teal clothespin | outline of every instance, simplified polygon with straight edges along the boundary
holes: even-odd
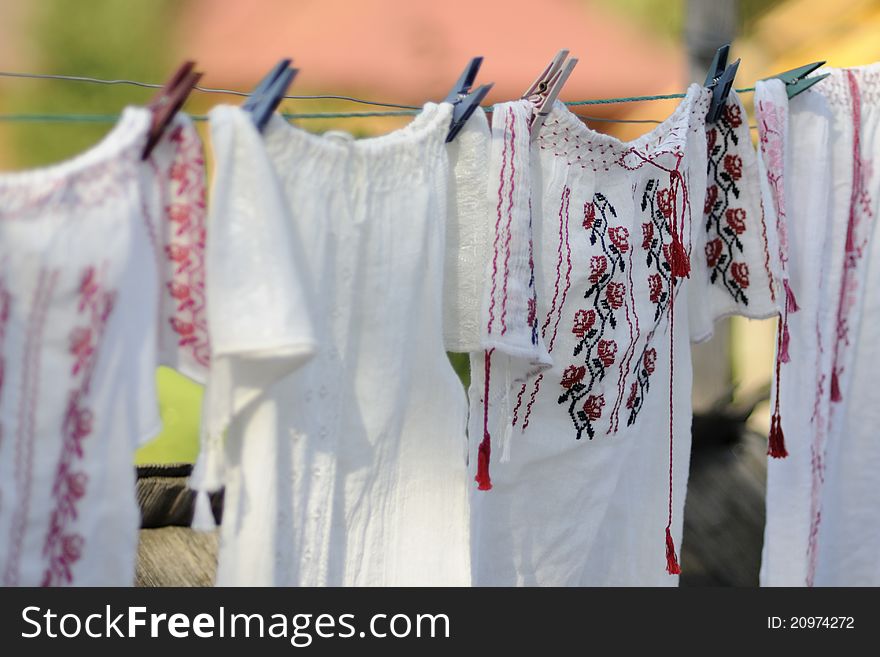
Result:
[[[825,64],[825,61],[811,63],[800,67],[783,72],[765,79],[780,79],[786,84],[786,90],[789,100],[830,75],[828,73],[807,78],[806,76]]]

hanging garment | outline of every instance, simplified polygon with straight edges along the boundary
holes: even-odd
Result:
[[[880,310],[871,287],[880,275],[879,243],[874,235],[880,185],[880,175],[871,159],[879,150],[880,65],[859,68],[822,70],[832,75],[789,102],[779,83],[757,83],[756,110],[764,163],[765,196],[778,205],[780,188],[787,211],[779,213],[780,252],[788,248],[786,276],[789,280],[787,330],[780,331],[778,369],[773,395],[789,456],[768,464],[767,520],[760,582],[766,586],[880,585],[880,509],[877,492],[877,470],[880,452],[876,439],[877,406],[874,400],[874,353],[878,339],[873,318]]]
[[[512,377],[495,365],[498,349],[484,336],[485,352],[472,357],[471,420],[472,519],[474,579],[476,585],[675,585],[679,544],[691,439],[691,341],[709,338],[716,318],[733,313],[765,318],[778,312],[757,179],[757,164],[742,106],[733,93],[720,121],[705,130],[708,93],[695,84],[672,116],[647,135],[627,143],[591,130],[559,102],[528,149],[530,105],[524,101],[495,106],[489,179],[495,180],[488,224],[508,224],[510,211],[530,214],[533,232],[536,311],[507,316],[508,328],[516,322],[533,336],[531,353],[519,357]],[[507,258],[508,239],[497,229],[486,275],[489,288],[483,321],[498,328],[504,296],[500,263]],[[529,198],[516,201],[517,175],[528,170]],[[483,469],[486,442],[503,452]],[[520,289],[529,290],[529,267],[520,270]],[[493,389],[513,381],[512,390]]]
[[[313,290],[309,304],[318,346],[314,360],[282,380],[234,417],[226,438],[226,492],[217,583],[223,585],[470,585],[466,450],[466,395],[444,352],[444,273],[448,195],[468,184],[467,176],[450,183],[452,164],[444,142],[451,119],[451,105],[428,104],[408,126],[385,136],[357,141],[345,133],[308,134],[275,115],[265,130],[265,147],[251,140],[233,153],[217,153],[217,158],[238,157],[235,171],[269,159],[286,198],[304,289]],[[212,111],[212,130],[245,132],[247,119],[233,108]],[[481,120],[474,116],[465,131],[478,130]],[[267,187],[274,182],[262,177],[252,183]],[[479,202],[473,194],[464,194],[472,205]],[[242,203],[230,198],[229,210]]]
[[[209,357],[204,292],[204,163],[199,138],[189,119],[177,116],[147,162],[140,160],[152,116],[146,109],[128,108],[115,127],[96,147],[64,163],[29,172],[0,174],[0,580],[5,585],[132,585],[134,577],[139,521],[132,462],[136,448],[157,434],[161,425],[154,386],[155,368],[164,363],[197,380],[203,379]]]

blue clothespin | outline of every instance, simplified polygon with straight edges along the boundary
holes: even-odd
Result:
[[[828,73],[807,78],[806,76],[825,64],[825,61],[811,63],[764,79],[780,79],[786,84],[786,92],[789,100],[830,75]]]
[[[453,88],[443,101],[453,104],[453,114],[446,142],[451,142],[457,135],[470,117],[486,96],[492,87],[493,83],[482,85],[471,93],[471,88],[482,63],[483,57],[475,57],[469,62]]]
[[[298,70],[290,67],[292,59],[286,58],[279,61],[273,68],[260,82],[242,106],[244,110],[249,112],[258,130],[263,131],[271,115],[283,99]]]
[[[704,86],[712,91],[712,97],[706,119],[707,123],[716,122],[720,117],[731,88],[741,59],[728,66],[727,62],[730,44],[725,44],[716,51],[705,81]]]

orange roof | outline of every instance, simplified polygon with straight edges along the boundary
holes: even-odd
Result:
[[[471,56],[482,55],[486,57],[477,82],[496,82],[490,101],[519,97],[559,48],[567,47],[581,60],[562,92],[566,100],[660,93],[683,88],[686,79],[683,53],[603,9],[573,0],[508,0],[496,3],[467,0],[298,0],[191,0],[179,22],[182,54],[195,58],[206,73],[203,84],[250,89],[279,58],[290,55],[301,70],[293,92],[321,93],[344,92],[378,100],[414,103],[443,98]]]

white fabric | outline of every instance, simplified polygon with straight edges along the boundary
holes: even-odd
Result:
[[[286,200],[305,289],[314,288],[311,313],[319,346],[315,359],[280,381],[234,419],[226,438],[227,482],[217,583],[226,585],[469,585],[470,579],[464,392],[444,352],[443,289],[450,162],[444,142],[451,116],[451,106],[428,104],[409,126],[383,137],[358,141],[343,133],[308,134],[273,116],[265,132],[265,150],[256,144],[230,154],[247,166],[268,156],[278,175]],[[271,185],[270,179],[259,179],[252,184]]]
[[[789,205],[786,221],[790,244],[791,285],[801,310],[789,318],[791,361],[782,366],[779,390],[781,416],[789,457],[768,464],[767,523],[760,583],[767,586],[880,585],[880,505],[877,493],[880,450],[876,438],[877,408],[873,373],[877,365],[877,281],[880,274],[875,231],[880,183],[880,173],[872,161],[880,150],[880,65],[859,68],[822,70],[832,75],[788,103],[778,86],[759,83],[755,98],[766,105],[757,115],[762,141],[774,111],[788,117],[788,134],[784,136],[786,201]]]
[[[133,584],[139,522],[132,463],[135,449],[161,430],[154,380],[156,366],[166,363],[199,380],[203,379],[209,356],[204,296],[204,162],[197,133],[188,118],[177,116],[147,162],[140,159],[151,117],[147,109],[127,108],[115,128],[95,147],[66,163],[32,171],[0,175],[0,577],[4,585],[129,585]]]
[[[678,578],[667,574],[665,533],[672,504],[671,535],[679,548],[690,449],[691,391],[690,340],[708,338],[715,318],[735,311],[760,318],[776,312],[759,196],[747,187],[757,187],[757,165],[739,100],[733,96],[708,158],[705,125],[708,94],[695,84],[674,114],[650,134],[628,143],[592,131],[558,103],[530,149],[513,153],[501,142],[512,139],[510,117],[517,134],[528,133],[526,101],[499,106],[494,113],[490,171],[499,172],[492,192],[499,195],[505,190],[504,171],[529,171],[535,261],[538,333],[552,359],[552,367],[513,387],[509,461],[491,460],[491,491],[471,490],[474,579],[476,585],[677,585]],[[472,357],[471,418],[471,471],[476,471],[484,421],[485,355]],[[690,255],[690,278],[677,278],[673,322],[669,307],[670,251],[675,231]],[[706,250],[728,225],[727,210],[743,210],[732,219],[739,229],[723,248],[731,267]],[[724,186],[703,217],[708,168]],[[504,438],[504,429],[491,421],[493,448]],[[670,480],[670,423],[673,427],[672,484]],[[490,387],[506,382],[492,370]],[[488,280],[498,243],[486,269]],[[487,223],[495,224],[494,203]],[[505,392],[491,389],[491,400]],[[531,355],[541,357],[539,342]],[[507,169],[497,165],[507,156]]]

